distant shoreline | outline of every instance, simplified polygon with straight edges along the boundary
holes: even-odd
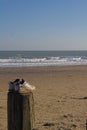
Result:
[[[0,68],[50,68],[53,67],[51,68],[55,67],[53,68],[58,67],[58,68],[63,67],[87,67],[87,65],[85,64],[81,65],[54,65],[42,66],[5,66],[7,67],[3,66],[0,66]]]

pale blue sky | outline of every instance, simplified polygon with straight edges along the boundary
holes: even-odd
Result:
[[[0,0],[0,50],[87,50],[87,0]]]

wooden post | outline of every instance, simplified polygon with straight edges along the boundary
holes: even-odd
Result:
[[[8,115],[8,130],[32,130],[34,127],[35,116],[34,115],[34,102],[33,93],[31,92],[26,93],[12,92],[8,92],[7,108],[8,110],[7,109]]]

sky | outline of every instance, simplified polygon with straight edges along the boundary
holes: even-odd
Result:
[[[0,0],[0,50],[87,50],[87,0]]]

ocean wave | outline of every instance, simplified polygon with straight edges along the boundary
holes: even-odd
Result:
[[[59,66],[66,65],[86,65],[87,63],[87,57],[69,57],[71,56],[66,57],[62,56],[63,57],[51,57],[37,58],[18,58],[20,57],[15,58],[1,59],[0,60],[0,67],[15,67],[19,66],[17,67],[22,66],[51,66],[56,65],[54,66],[61,65]]]

